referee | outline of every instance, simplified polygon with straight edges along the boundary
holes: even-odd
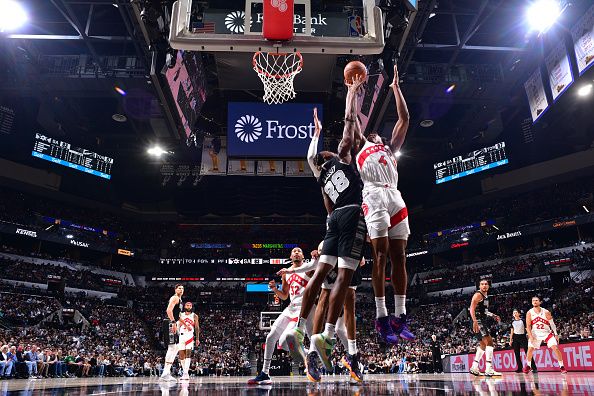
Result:
[[[520,312],[516,309],[514,309],[513,314],[513,318],[510,337],[510,345],[513,347],[517,364],[516,372],[521,374],[523,366],[522,362],[520,349],[523,348],[526,353],[528,349],[528,341],[524,322],[520,316]],[[533,372],[537,372],[537,368],[534,359],[531,359],[531,364]]]

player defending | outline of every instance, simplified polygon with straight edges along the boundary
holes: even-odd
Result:
[[[484,375],[489,377],[494,376],[501,376],[501,373],[495,371],[492,366],[493,351],[494,351],[492,335],[493,331],[492,328],[496,322],[500,322],[500,317],[494,314],[489,311],[489,300],[488,293],[490,286],[489,280],[485,279],[480,279],[479,288],[473,295],[469,309],[473,324],[472,327],[474,333],[480,333],[482,338],[478,348],[472,365],[470,369],[470,373],[476,376],[481,375],[479,368],[479,363],[484,353],[486,357],[486,367]]]
[[[175,294],[170,298],[166,312],[168,319],[164,321],[164,326],[163,333],[166,335],[165,340],[168,344],[168,349],[165,358],[165,363],[162,375],[161,375],[160,379],[170,381],[175,379],[171,374],[171,366],[173,365],[178,349],[178,345],[177,322],[183,307],[182,297],[184,292],[184,286],[179,284],[175,285]]]
[[[360,370],[359,365],[359,355],[356,340],[355,297],[357,288],[361,282],[360,267],[364,266],[365,259],[363,258],[358,269],[356,270],[346,295],[343,314],[338,320],[336,324],[336,333],[348,354],[342,358],[343,365],[349,370],[351,378],[358,382],[363,382],[363,375]],[[322,287],[315,312],[313,326],[313,332],[317,333],[322,331],[327,314],[330,294],[336,279],[336,271],[331,271],[324,281]],[[313,260],[307,264],[297,268],[284,268],[278,271],[276,275],[281,275],[295,273],[302,273],[316,269],[319,263],[319,259],[323,246],[323,240],[319,245],[317,249],[311,252]],[[301,355],[302,351],[298,348],[293,348],[292,353],[294,358],[298,358],[305,361],[305,355]],[[332,371],[334,367],[326,366],[328,372]],[[288,338],[291,343],[294,341],[290,334]],[[311,314],[308,319],[312,317]]]
[[[180,313],[178,322],[179,336],[178,351],[179,349],[179,357],[183,370],[183,374],[180,380],[189,380],[189,370],[191,359],[191,353],[194,348],[194,345],[199,346],[199,336],[200,332],[198,315],[193,312],[193,303],[189,301],[184,303],[184,310]]]
[[[304,351],[303,343],[305,326],[323,282],[330,271],[338,264],[338,275],[330,295],[328,313],[324,332],[311,336],[311,347],[306,360],[307,373],[309,380],[319,382],[321,377],[317,362],[318,354],[328,368],[331,353],[336,341],[335,336],[337,320],[344,304],[346,294],[353,275],[362,257],[366,233],[364,220],[361,212],[362,194],[362,185],[360,177],[352,164],[351,152],[355,138],[357,102],[357,92],[365,79],[357,75],[351,82],[345,82],[348,88],[345,113],[345,125],[342,138],[338,147],[338,155],[324,150],[316,155],[319,133],[315,133],[308,151],[308,161],[321,187],[325,206],[329,214],[327,229],[319,264],[305,291],[298,326],[292,334],[299,350]]]
[[[398,336],[408,340],[414,339],[414,335],[408,330],[405,304],[407,287],[406,255],[405,250],[410,232],[407,208],[398,188],[397,160],[395,155],[403,145],[409,126],[409,115],[406,102],[400,89],[397,66],[394,66],[394,79],[390,86],[393,90],[396,102],[398,119],[389,142],[386,146],[377,132],[369,134],[365,140],[358,127],[358,138],[362,143],[356,158],[356,163],[364,185],[362,206],[374,254],[374,264],[372,274],[372,280],[376,305],[376,329],[386,342],[393,344],[398,343]],[[391,261],[391,279],[394,290],[395,310],[394,316],[388,316],[385,297],[385,272],[388,254]]]
[[[529,339],[528,346],[528,351],[526,355],[526,364],[523,370],[524,374],[531,371],[531,363],[534,350],[539,348],[543,340],[549,348],[552,349],[557,359],[562,374],[566,374],[567,370],[565,369],[561,351],[558,347],[559,339],[556,327],[551,312],[541,307],[541,299],[536,296],[532,298],[533,308],[529,310],[526,316],[526,322]]]
[[[266,385],[271,383],[269,372],[275,346],[278,341],[282,348],[293,353],[294,345],[287,341],[287,336],[294,328],[297,322],[301,308],[302,298],[305,288],[314,272],[310,271],[305,273],[282,273],[282,290],[278,290],[274,280],[269,281],[269,286],[272,291],[283,300],[290,298],[291,302],[274,322],[266,339],[263,367],[261,372],[254,378],[249,380],[248,384]],[[292,250],[291,255],[292,265],[289,270],[298,269],[302,266],[304,258],[302,250],[297,247]],[[312,335],[313,319],[307,322],[307,328],[308,334]]]

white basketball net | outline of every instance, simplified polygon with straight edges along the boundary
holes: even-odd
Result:
[[[303,60],[300,52],[288,53],[270,53],[257,51],[254,55],[253,60],[253,68],[258,74],[264,86],[264,92],[263,101],[269,104],[279,104],[295,98],[296,94],[293,84],[294,77],[301,72],[303,64]]]

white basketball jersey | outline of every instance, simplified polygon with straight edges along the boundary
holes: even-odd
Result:
[[[180,330],[179,328],[180,333],[184,333],[193,332],[195,323],[194,322],[194,312],[189,313],[181,312],[180,315],[179,320],[184,323],[187,327],[181,326],[180,325]]]
[[[310,278],[304,274],[288,274],[286,280],[289,285],[289,295],[291,303],[290,306],[301,306],[303,294]]]
[[[398,180],[397,162],[395,157],[388,146],[381,144],[377,144],[366,141],[362,149],[356,156],[357,165],[361,178],[364,183],[364,189],[375,185],[382,185],[397,188]]]
[[[531,322],[533,335],[538,339],[543,339],[550,335],[552,332],[549,321],[546,317],[547,310],[541,307],[540,313],[537,313],[533,307],[529,312],[531,316]]]

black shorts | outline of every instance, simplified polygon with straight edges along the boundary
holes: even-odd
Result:
[[[170,334],[170,323],[168,319],[164,319],[162,323],[162,342],[166,345],[177,345],[179,342],[179,335],[176,331],[176,333],[173,338],[173,340],[171,340],[169,336]]]
[[[354,271],[358,266],[363,254],[367,232],[363,213],[361,207],[353,205],[336,209],[331,214],[327,222],[327,230],[322,250],[320,262],[323,262],[335,266],[338,261],[338,268],[347,268]]]
[[[329,272],[324,281],[324,288],[332,289],[337,277],[337,270],[336,268]],[[362,279],[361,273],[361,269],[362,268],[358,267],[353,274],[349,287],[355,288],[361,285]]]
[[[482,338],[483,337],[489,336],[493,337],[497,337],[497,324],[495,320],[489,317],[485,317],[487,318],[477,318],[477,320],[479,327],[479,332]]]

